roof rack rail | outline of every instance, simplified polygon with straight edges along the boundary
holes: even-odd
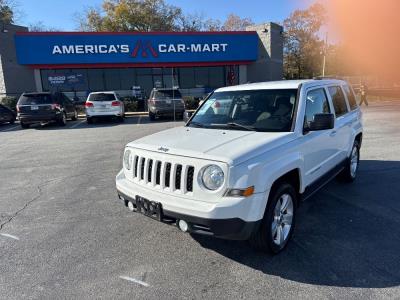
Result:
[[[330,76],[317,76],[312,78],[315,80],[320,80],[329,79],[344,80],[343,78],[339,76],[332,75]]]

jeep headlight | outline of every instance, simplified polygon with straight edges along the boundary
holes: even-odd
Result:
[[[201,177],[203,185],[208,189],[213,191],[216,190],[222,186],[224,182],[224,173],[222,169],[219,166],[215,165],[208,165],[204,170]]]
[[[130,170],[132,166],[131,153],[132,152],[128,149],[126,150],[125,150],[123,158],[123,163],[124,167],[128,170]]]

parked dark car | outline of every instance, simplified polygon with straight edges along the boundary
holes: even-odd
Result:
[[[71,100],[62,93],[58,92],[57,93],[43,92],[39,92],[35,93],[23,93],[20,97],[17,106],[18,117],[22,128],[27,128],[34,123],[40,123],[57,122],[60,126],[65,126],[68,118],[75,121],[77,118],[77,112],[75,106]]]
[[[3,123],[7,123],[14,124],[14,123],[16,119],[16,115],[12,110],[5,106],[0,104],[0,124]]]
[[[166,89],[168,88],[158,89],[154,88],[151,93],[148,102],[148,106],[149,116],[150,120],[155,120],[156,117],[166,116],[170,116],[174,117],[174,113],[176,118],[183,119],[183,115],[185,110],[184,102],[181,94],[178,89]]]

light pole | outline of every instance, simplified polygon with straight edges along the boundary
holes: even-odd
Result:
[[[322,73],[322,77],[326,76],[325,75],[326,63],[326,56],[328,44],[328,32],[326,32],[325,39],[323,54],[323,60]]]

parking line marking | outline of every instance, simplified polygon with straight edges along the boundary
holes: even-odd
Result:
[[[0,130],[2,132],[10,131],[11,130],[15,129],[19,127],[19,125],[16,126],[2,130]]]
[[[135,279],[127,276],[119,276],[119,278],[132,282],[139,284],[146,287],[149,287],[149,284],[140,280]]]
[[[9,234],[4,233],[0,233],[0,235],[1,235],[5,237],[12,238],[13,239],[18,240],[20,239],[16,236]]]
[[[72,128],[70,129],[78,127],[80,125],[85,122],[85,120],[81,120],[83,121],[78,122],[75,124],[74,124],[70,127],[68,128]]]

